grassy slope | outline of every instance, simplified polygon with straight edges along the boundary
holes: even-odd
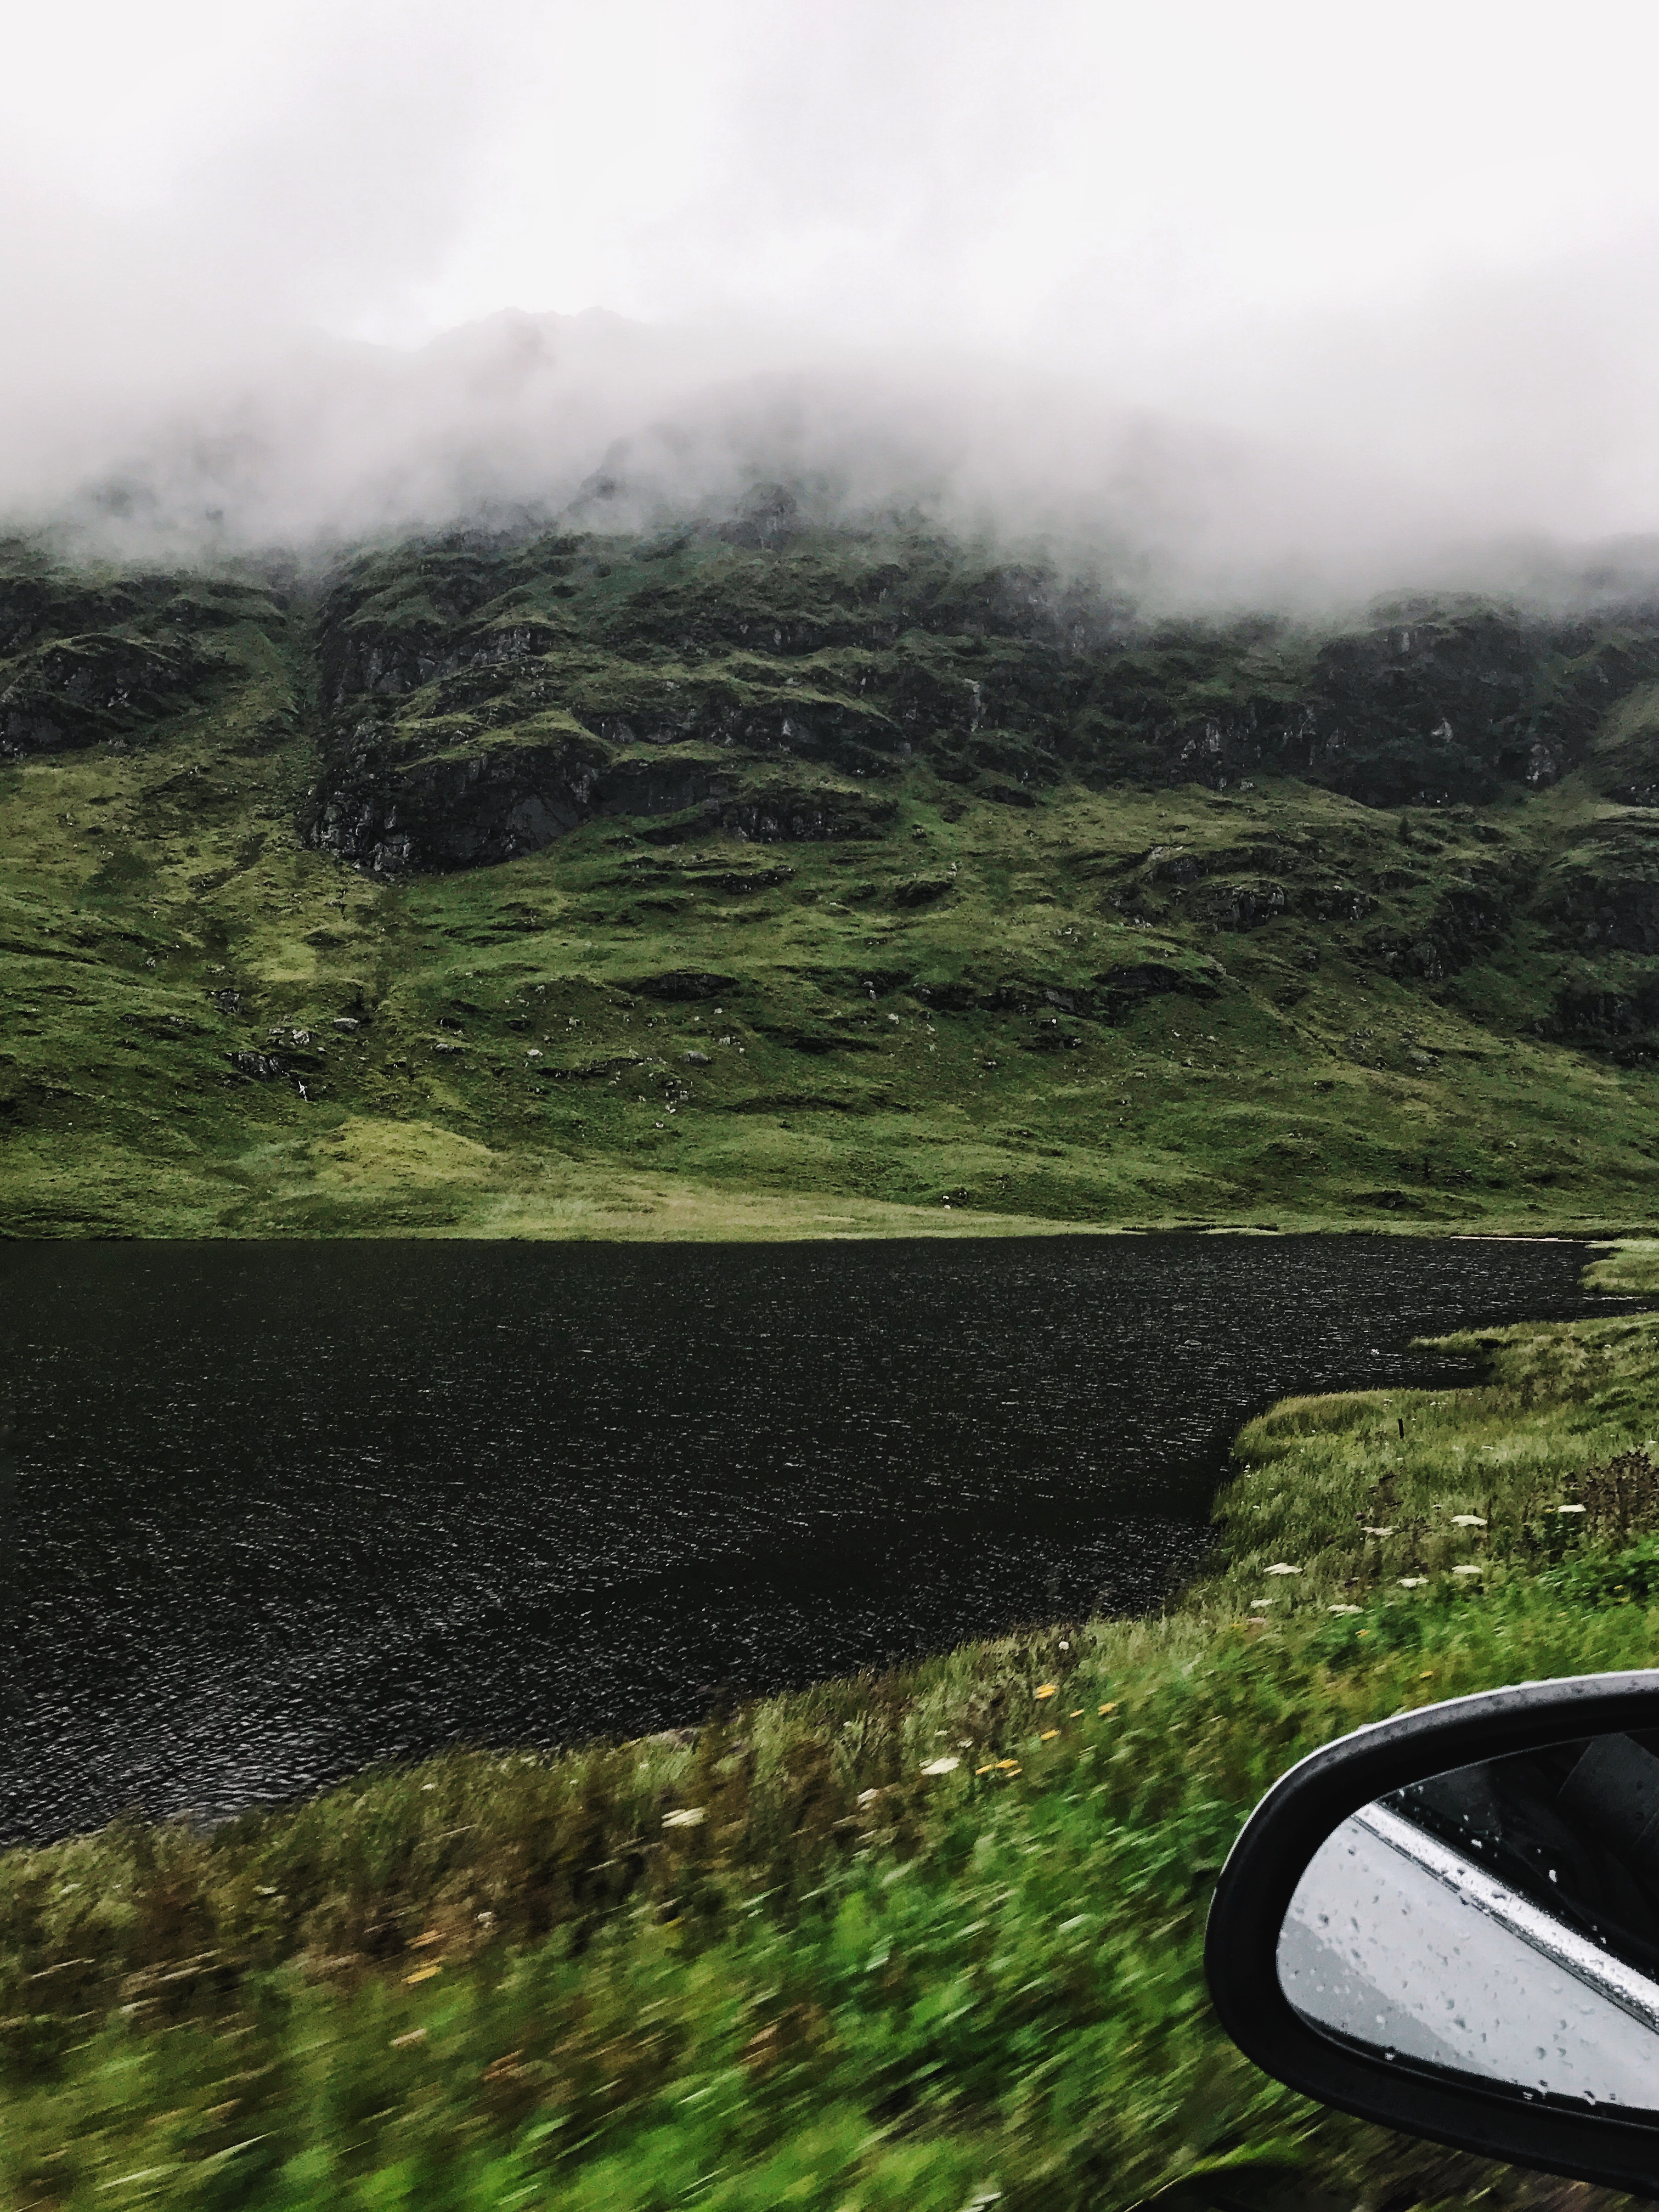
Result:
[[[1198,1961],[1208,1884],[1253,1798],[1298,1754],[1346,1728],[1411,1705],[1512,1680],[1651,1662],[1658,1635],[1659,1547],[1589,1514],[1569,1561],[1559,1515],[1592,1467],[1659,1436],[1659,1316],[1501,1331],[1481,1388],[1292,1401],[1243,1431],[1215,1571],[1162,1621],[1092,1625],[968,1649],[890,1677],[766,1702],[699,1735],[546,1759],[461,1753],[199,1837],[134,1828],[0,1859],[5,2105],[0,2169],[17,2204],[672,2207],[1012,2208],[1562,2203],[1541,2185],[1322,2114],[1245,2067],[1209,2021]],[[1659,1288],[1659,1246],[1628,1247],[1600,1270],[1607,1288]],[[1357,1550],[1350,1532],[1381,1491],[1406,1550]],[[1485,1534],[1452,1528],[1465,1509],[1488,1518]],[[1267,1581],[1272,1557],[1304,1571]]]
[[[866,842],[757,847],[718,834],[675,847],[595,823],[531,857],[471,872],[378,884],[298,842],[294,813],[313,757],[291,727],[291,679],[275,647],[253,635],[244,689],[126,751],[99,748],[0,765],[0,1229],[11,1234],[805,1236],[1194,1222],[1629,1227],[1652,1211],[1656,1075],[1548,1042],[1535,1030],[1574,963],[1540,922],[1518,921],[1498,951],[1435,988],[1385,974],[1364,945],[1380,924],[1408,933],[1466,874],[1493,864],[1538,882],[1624,816],[1577,781],[1488,812],[1400,819],[1292,781],[1231,793],[1059,788],[1030,810],[954,794],[920,768],[890,783],[899,812],[889,835]],[[1171,885],[1145,857],[1160,845],[1204,856],[1271,834],[1286,843],[1278,875],[1295,888],[1413,874],[1359,924],[1284,916],[1251,933],[1214,927],[1211,884]],[[1159,994],[1114,1023],[1056,1012],[1041,994],[1147,962],[1176,969],[1215,995]],[[711,1000],[665,1004],[633,987],[681,969],[731,979]],[[250,1081],[228,1055],[281,1046],[289,1078]],[[944,1012],[952,985],[977,1006]],[[1028,1011],[988,1006],[1000,986]]]

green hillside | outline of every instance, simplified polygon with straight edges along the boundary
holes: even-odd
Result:
[[[1194,1223],[1625,1227],[1652,1213],[1659,958],[1659,609],[1552,622],[1477,602],[1399,605],[1327,635],[1280,623],[1151,624],[1106,596],[914,531],[832,538],[800,528],[784,495],[765,495],[730,526],[656,540],[461,538],[360,557],[328,579],[73,572],[21,545],[0,562],[0,1224],[9,1234],[825,1235]]]

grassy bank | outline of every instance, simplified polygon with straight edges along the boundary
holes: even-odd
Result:
[[[556,1759],[460,1753],[201,1836],[136,1826],[0,1859],[0,2173],[16,2205],[731,2207],[1030,2208],[1544,2203],[1540,2185],[1327,2116],[1247,2068],[1210,2021],[1198,1961],[1211,1879],[1254,1797],[1300,1753],[1368,1718],[1496,1682],[1651,1662],[1659,1651],[1659,1502],[1633,1455],[1659,1460],[1659,1316],[1495,1333],[1485,1383],[1463,1392],[1364,1394],[1281,1405],[1243,1432],[1213,1574],[1160,1620],[1079,1625],[967,1649],[891,1676],[766,1701],[684,1738],[595,1749]],[[1606,1288],[1659,1285],[1659,1248],[1627,1247],[1599,1270]]]

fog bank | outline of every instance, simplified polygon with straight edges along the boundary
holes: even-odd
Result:
[[[1454,346],[1395,332],[1386,346],[1358,325],[1277,336],[1278,360],[1257,358],[1210,391],[1192,370],[1166,404],[1065,366],[937,350],[854,349],[785,330],[643,324],[610,315],[499,315],[408,350],[315,337],[101,407],[94,392],[44,418],[0,494],[11,527],[47,530],[77,555],[187,562],[283,549],[326,560],[349,544],[459,525],[652,531],[730,512],[757,483],[790,484],[808,516],[836,526],[916,519],[1102,572],[1148,605],[1322,606],[1411,585],[1565,592],[1587,571],[1650,572],[1644,541],[1659,514],[1659,444],[1639,388],[1610,393],[1605,365],[1540,367],[1526,325],[1553,323],[1553,301],[1513,300],[1504,342],[1525,365],[1524,390],[1490,373],[1491,321]]]
[[[1619,0],[1588,6],[1568,42],[1549,9],[1403,5],[1380,27],[1287,0],[1245,13],[1197,0],[1147,11],[1097,1],[917,0],[899,15],[861,0],[828,12],[782,0],[626,1],[598,14],[554,0],[485,0],[465,15],[433,0],[252,0],[232,18],[191,0],[160,0],[141,21],[100,0],[69,0],[27,29],[0,100],[9,222],[0,234],[0,519],[90,554],[190,560],[282,547],[322,557],[360,540],[479,520],[647,528],[728,508],[755,482],[787,481],[826,521],[912,514],[1103,569],[1152,605],[1328,604],[1414,583],[1566,591],[1598,563],[1645,576],[1659,514],[1659,175],[1646,155],[1645,89],[1659,20]]]

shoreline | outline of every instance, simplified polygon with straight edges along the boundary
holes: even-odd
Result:
[[[1489,1226],[1406,1218],[1396,1213],[1286,1216],[1276,1220],[1188,1216],[1137,1221],[1055,1219],[1036,1216],[870,1206],[866,1221],[854,1214],[793,1218],[786,1212],[756,1217],[728,1212],[706,1222],[613,1221],[594,1230],[576,1218],[533,1229],[495,1224],[471,1228],[437,1228],[395,1221],[331,1233],[273,1224],[140,1234],[97,1228],[53,1234],[0,1224],[0,1250],[9,1245],[145,1244],[556,1243],[817,1243],[1189,1236],[1291,1237],[1381,1236],[1466,1242],[1577,1242],[1617,1245],[1645,1243],[1656,1237],[1655,1224],[1609,1217],[1559,1217],[1544,1223],[1498,1221]]]
[[[623,1752],[674,1739],[690,1741],[712,1723],[707,1720],[632,1739],[602,1735],[543,1749],[513,1744],[452,1747],[409,1762],[374,1763],[298,1799],[264,1802],[200,1826],[187,1815],[141,1816],[143,1826],[210,1835],[246,1819],[279,1818],[351,1790],[365,1775],[411,1775],[447,1759],[531,1760],[544,1765]],[[1659,1291],[1659,1237],[1595,1235],[1559,1231],[1466,1233],[1451,1241],[1583,1243],[1588,1255],[1581,1279],[1584,1294],[1630,1300],[1626,1315],[1659,1314],[1659,1306],[1635,1303]],[[1477,1382],[1428,1388],[1385,1385],[1283,1400],[1243,1422],[1227,1450],[1235,1470],[1283,1413],[1304,1421],[1327,1408],[1336,1418],[1348,1408],[1408,1398],[1465,1399],[1485,1387]],[[888,1679],[948,1665],[963,1654],[1058,1635],[1052,1624],[1035,1622],[895,1662],[893,1667],[824,1678],[797,1688],[743,1696],[744,1707],[866,1691]],[[1604,1316],[1589,1315],[1570,1321],[1527,1321],[1417,1340],[1417,1348],[1487,1358],[1504,1340],[1521,1340],[1529,1332],[1568,1332],[1600,1326]],[[1187,1615],[1221,1583],[1231,1570],[1205,1567],[1189,1583],[1173,1588],[1154,1610],[1105,1616],[1081,1626],[1120,1630]],[[1222,1471],[1212,1498],[1203,1559],[1210,1562],[1225,1548],[1230,1506],[1240,1476]],[[0,1843],[0,1861],[14,1853],[58,1850],[103,1832],[76,1831],[45,1843]],[[1138,1229],[1100,1232],[1123,1235],[1230,1235],[1247,1232],[1212,1225],[1186,1230]],[[1348,1229],[1258,1231],[1283,1237],[1376,1233],[1365,1225]],[[143,1239],[160,1243],[278,1242],[283,1239]]]
[[[432,1760],[447,1757],[532,1759],[544,1765],[637,1747],[655,1738],[622,1736],[604,1729],[555,1741],[464,1742],[386,1764],[380,1759],[343,1771],[295,1796],[264,1796],[210,1818],[188,1811],[135,1814],[145,1826],[210,1835],[246,1817],[277,1818],[349,1789],[365,1774],[416,1772]],[[1618,1271],[1650,1272],[1659,1290],[1659,1239],[1600,1237],[1559,1231],[1534,1234],[1467,1234],[1442,1241],[1462,1243],[1580,1244],[1583,1248],[1579,1280],[1585,1297],[1628,1301],[1623,1311],[1641,1311],[1642,1290],[1624,1285]],[[970,1652],[1048,1633],[1047,1617],[1035,1616],[845,1674],[831,1674],[734,1693],[744,1707],[809,1696],[833,1688],[848,1692]],[[1276,1410],[1262,1402],[1258,1412],[1244,1418],[1219,1449],[1204,1529],[1201,1559],[1212,1563],[1224,1547],[1224,1504],[1234,1478],[1230,1473],[1255,1430]],[[1139,1610],[1098,1616],[1109,1626],[1159,1620],[1186,1610],[1216,1577],[1212,1565],[1175,1583]],[[1454,1384],[1373,1384],[1280,1401],[1300,1407],[1382,1401],[1404,1392],[1479,1387]],[[1411,1349],[1425,1354],[1456,1348],[1463,1365],[1480,1338],[1460,1329],[1444,1336],[1416,1339]],[[0,1852],[53,1849],[101,1831],[75,1828],[46,1838],[0,1839]],[[1225,1227],[1194,1226],[1182,1230],[1137,1229],[1102,1232],[1127,1237],[1226,1237],[1248,1233]],[[234,1243],[287,1246],[289,1239],[144,1239],[159,1245],[186,1244],[208,1253]],[[1364,1225],[1346,1230],[1257,1230],[1287,1242],[1302,1237],[1367,1237],[1376,1233]],[[1530,1319],[1498,1326],[1513,1329],[1573,1328],[1603,1317],[1592,1311],[1567,1322]],[[659,1735],[694,1739],[707,1717],[671,1720]],[[416,1239],[368,1240],[421,1245],[435,1240]],[[39,1240],[27,1248],[42,1252],[52,1240]]]
[[[1241,1428],[1215,1508],[1212,1559],[1158,1615],[1050,1626],[750,1704],[690,1730],[556,1753],[456,1750],[198,1832],[138,1820],[0,1856],[0,2166],[21,2201],[88,2209],[137,2184],[214,2193],[222,2172],[240,2206],[404,2202],[471,2208],[514,2201],[639,2212],[717,2172],[721,2207],[990,2203],[1118,2212],[1236,2173],[1309,2200],[1548,2205],[1553,2187],[1322,2112],[1254,2072],[1218,2033],[1204,1998],[1200,1953],[1210,1883],[1255,1797],[1306,1750],[1369,1719],[1507,1680],[1650,1664],[1659,1651],[1659,1313],[1650,1308],[1561,1322],[1525,1322],[1437,1341],[1485,1364],[1474,1383],[1284,1399]],[[1659,1291],[1659,1242],[1644,1237],[1590,1260],[1584,1288],[1645,1298]],[[1597,1468],[1639,1454],[1653,1474],[1614,1498]],[[1589,1510],[1565,1522],[1554,1506],[1582,1490]]]

